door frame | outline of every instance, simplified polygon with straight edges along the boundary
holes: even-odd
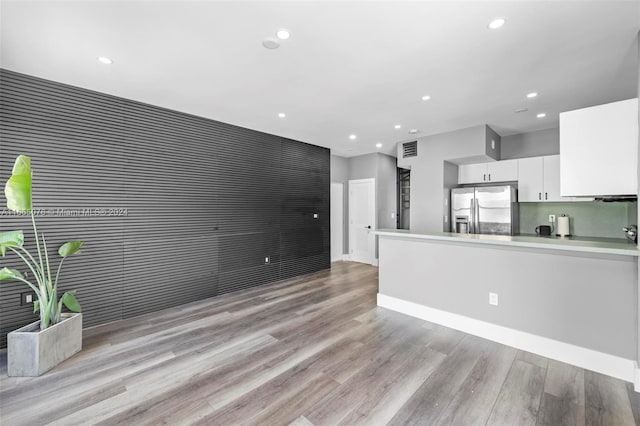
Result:
[[[352,222],[352,206],[353,200],[351,196],[352,184],[369,183],[373,183],[373,219],[371,227],[371,231],[377,229],[377,205],[376,182],[376,178],[367,178],[363,179],[353,179],[348,181],[348,224],[349,258],[351,254],[353,245],[352,243],[354,239],[353,233],[355,229],[351,226]],[[368,244],[369,246],[370,257],[368,263],[375,266],[376,264],[376,237],[369,232]]]
[[[331,182],[330,193],[330,198],[331,202],[330,207],[330,242],[331,262],[344,260],[344,184],[339,182]],[[334,216],[339,217],[338,223],[334,220]],[[339,206],[335,205],[334,201],[339,200]],[[334,234],[339,236],[336,242],[334,238]],[[334,255],[334,250],[339,250],[339,253]],[[336,195],[334,196],[334,190]]]

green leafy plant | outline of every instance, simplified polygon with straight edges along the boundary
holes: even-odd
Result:
[[[37,255],[37,261],[24,246],[24,234],[22,230],[14,231],[0,232],[0,253],[4,258],[8,249],[21,258],[31,272],[33,278],[21,273],[17,270],[5,267],[0,270],[0,280],[17,280],[25,283],[36,293],[37,299],[34,303],[34,313],[39,311],[40,319],[40,329],[42,330],[61,321],[62,305],[66,306],[71,312],[80,312],[81,308],[75,296],[75,291],[65,292],[59,300],[57,299],[58,281],[62,264],[67,257],[79,252],[84,243],[80,241],[72,241],[64,244],[57,250],[61,258],[54,280],[52,276],[46,242],[44,234],[38,235],[32,202],[32,180],[31,159],[27,156],[21,155],[16,158],[13,168],[12,174],[5,187],[5,194],[7,201],[7,208],[12,211],[30,214],[36,241]]]

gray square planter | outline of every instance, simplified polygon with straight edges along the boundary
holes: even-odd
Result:
[[[8,334],[8,350],[7,354],[8,362],[8,376],[16,376],[20,377],[27,376],[40,376],[82,349],[82,313],[63,313],[62,321],[41,331],[39,321],[30,324]]]

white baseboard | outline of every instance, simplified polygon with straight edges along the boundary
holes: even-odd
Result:
[[[348,254],[343,254],[341,258],[334,259],[330,260],[333,262],[338,261],[351,261],[350,255]],[[374,259],[370,264],[374,266],[378,266],[378,259]]]
[[[377,302],[378,306],[442,325],[519,349],[587,369],[633,383],[636,391],[640,391],[640,372],[636,361],[623,358],[567,343],[467,317],[462,315],[451,313],[378,293]]]
[[[343,254],[341,258],[336,259],[332,259],[331,262],[340,261],[351,261],[350,255],[348,254]],[[378,259],[374,259],[370,262],[372,263],[361,262],[367,264],[372,264],[370,265],[378,267]]]
[[[339,257],[334,259],[331,259],[331,262],[344,261],[349,261],[350,259],[349,254],[343,254]]]

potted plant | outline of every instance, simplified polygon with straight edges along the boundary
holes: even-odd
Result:
[[[20,281],[28,285],[35,294],[37,299],[34,303],[34,313],[39,312],[40,320],[8,334],[8,376],[39,376],[82,349],[82,318],[81,309],[73,291],[66,292],[58,299],[58,281],[62,264],[67,257],[79,252],[84,242],[78,241],[67,242],[57,250],[61,258],[55,277],[52,276],[48,250],[44,234],[38,235],[32,202],[32,181],[31,158],[20,154],[15,161],[10,179],[6,182],[5,191],[8,209],[17,213],[30,214],[36,243],[37,259],[24,246],[24,233],[20,230],[16,231],[0,232],[0,255],[5,256],[8,251],[12,252],[23,261],[31,275],[23,274],[17,270],[5,267],[0,270],[0,280]],[[62,305],[74,313],[62,313]]]

